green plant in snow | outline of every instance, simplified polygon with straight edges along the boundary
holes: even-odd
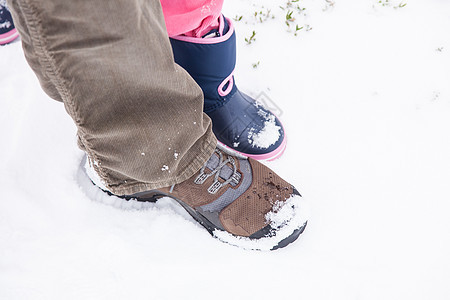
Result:
[[[295,32],[294,35],[297,36],[298,32],[299,31],[303,29],[304,27],[303,26],[301,27],[300,28],[298,24],[296,24]]]
[[[266,9],[266,10],[255,11],[253,15],[256,20],[261,23],[269,19],[275,19],[275,16],[272,14],[270,9]],[[262,8],[264,8],[263,6]]]
[[[391,1],[393,0],[378,0],[377,3],[379,5],[380,5],[384,7],[394,7],[392,8],[397,9],[405,7],[407,4],[407,2],[404,2],[402,1],[397,4],[395,4]]]
[[[245,38],[246,43],[249,45],[257,39],[255,39],[256,33],[253,29],[252,35],[248,38]]]
[[[285,20],[286,18],[285,22],[288,27],[290,27],[290,23],[292,23],[296,20],[295,19],[292,15],[294,12],[295,11],[288,10],[287,14],[286,12]]]

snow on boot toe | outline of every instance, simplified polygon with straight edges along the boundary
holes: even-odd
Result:
[[[251,158],[258,160],[269,160],[278,157],[283,151],[286,145],[286,139],[283,126],[278,118],[273,114],[244,93],[237,91],[231,98],[228,103],[208,114],[213,121],[213,130],[219,141],[230,149]]]
[[[204,96],[204,112],[212,119],[213,131],[221,144],[238,153],[257,160],[271,160],[281,156],[286,146],[286,139],[283,126],[278,118],[252,98],[240,91],[235,84],[234,71],[236,60],[236,38],[232,21],[221,16],[220,21],[224,28],[222,32],[217,31],[215,37],[209,38],[199,38],[183,36],[170,37],[171,43],[176,63],[186,70],[203,90]]]

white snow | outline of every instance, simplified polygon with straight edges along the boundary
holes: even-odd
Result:
[[[176,204],[166,199],[154,205],[122,208],[121,199],[108,198],[101,203],[91,200],[78,185],[77,172],[82,155],[76,144],[76,129],[62,104],[49,99],[41,90],[38,81],[26,63],[19,42],[0,48],[0,191],[0,299],[279,299],[388,300],[450,299],[450,188],[450,34],[450,2],[445,0],[406,0],[406,7],[394,8],[400,1],[384,6],[375,1],[335,0],[333,7],[320,0],[302,0],[296,4],[306,8],[304,16],[293,14],[296,20],[290,27],[310,25],[311,31],[286,32],[284,1],[262,0],[227,0],[223,11],[228,17],[243,16],[241,21],[235,22],[238,43],[237,84],[242,91],[256,96],[263,90],[280,108],[288,140],[286,152],[279,160],[268,163],[276,172],[294,184],[312,207],[307,229],[293,245],[273,252],[245,251],[214,239]],[[261,23],[253,22],[253,14],[263,5],[276,16]],[[244,39],[256,32],[256,40],[249,46]],[[251,65],[260,61],[256,70]]]
[[[7,21],[6,21],[2,23],[0,23],[0,29],[9,28],[11,27],[11,22]]]
[[[257,113],[265,120],[263,128],[259,132],[254,128],[250,128],[248,135],[248,140],[249,144],[253,147],[264,149],[268,148],[279,140],[281,134],[280,133],[281,127],[276,125],[275,116],[264,111],[260,109]]]
[[[105,191],[109,191],[110,190],[106,187],[106,183],[103,180],[98,174],[95,170],[93,166],[90,164],[88,159],[86,157],[84,165],[83,167],[82,164],[80,164],[80,168],[82,167],[86,170],[86,174],[87,174],[89,178],[96,186]],[[94,163],[97,167],[98,166],[98,162],[94,161]]]
[[[297,196],[293,196],[281,205],[279,205],[278,210],[269,212],[266,216],[267,222],[274,228],[278,228],[276,236],[272,237],[267,237],[256,240],[252,240],[244,237],[237,237],[223,231],[215,230],[214,235],[220,240],[231,245],[237,246],[241,249],[252,250],[259,250],[268,251],[270,250],[281,241],[288,237],[297,229],[301,228],[308,221],[310,212],[308,203],[304,198]]]

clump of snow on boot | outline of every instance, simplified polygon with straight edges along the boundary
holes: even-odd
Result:
[[[258,239],[252,239],[245,237],[235,236],[227,232],[219,230],[215,230],[213,233],[214,236],[223,242],[248,250],[257,250],[268,251],[272,249],[282,241],[292,235],[295,230],[305,227],[309,217],[309,211],[307,201],[302,197],[295,194],[284,202],[281,202],[276,206],[275,211],[270,212],[265,215],[268,224],[274,229],[276,234]]]
[[[272,228],[280,228],[284,226],[289,223],[293,216],[295,216],[296,203],[293,200],[293,198],[290,198],[286,201],[277,201],[274,205],[272,211],[271,211],[265,215],[267,223],[271,225]]]
[[[268,148],[279,140],[281,134],[280,133],[281,127],[276,124],[276,119],[274,115],[264,111],[265,110],[259,110],[258,115],[265,119],[264,126],[261,131],[257,132],[255,128],[250,128],[248,136],[248,142],[254,147],[263,149]]]

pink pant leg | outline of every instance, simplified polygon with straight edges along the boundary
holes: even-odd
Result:
[[[168,33],[170,37],[183,34],[189,36],[200,37],[210,30],[219,26],[218,18],[221,13],[223,2],[223,0],[160,0],[162,7]]]

